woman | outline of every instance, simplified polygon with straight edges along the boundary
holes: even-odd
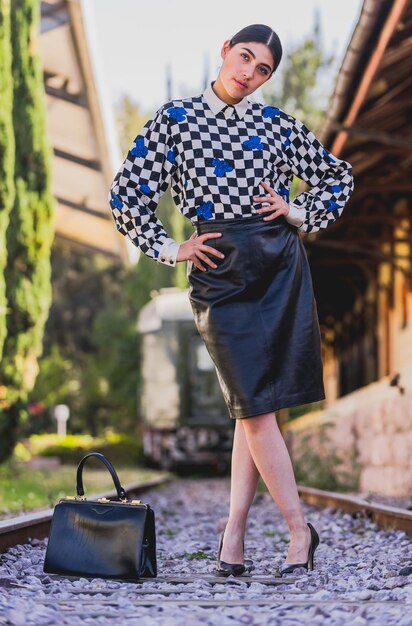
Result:
[[[219,545],[217,571],[223,575],[241,575],[246,569],[243,551],[246,522],[260,474],[290,529],[290,543],[286,561],[280,566],[280,574],[289,573],[300,567],[313,569],[313,556],[320,539],[313,526],[305,521],[297,490],[291,460],[276,421],[277,409],[324,399],[319,325],[307,258],[298,231],[313,232],[327,227],[339,217],[354,187],[350,165],[329,153],[301,122],[278,108],[250,101],[247,97],[271,78],[283,56],[280,40],[272,28],[259,24],[246,27],[224,43],[221,52],[223,62],[218,75],[200,96],[170,101],[161,107],[138,135],[112,185],[110,201],[117,228],[150,257],[169,266],[188,260],[189,295],[198,329],[213,360],[231,417],[236,420],[233,446],[229,519]],[[178,209],[191,220],[197,230],[189,240],[179,243],[168,236],[155,213],[159,198],[169,186]],[[294,174],[308,183],[309,189],[289,203],[289,188]]]

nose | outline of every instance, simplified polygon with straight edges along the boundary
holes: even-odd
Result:
[[[244,79],[249,81],[252,77],[254,72],[255,67],[249,67],[246,69],[245,67],[243,70],[243,75]]]

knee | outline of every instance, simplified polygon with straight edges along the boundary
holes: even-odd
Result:
[[[246,432],[252,435],[262,432],[267,428],[273,428],[276,423],[276,419],[275,415],[272,411],[271,413],[261,414],[255,416],[242,419],[242,424]]]

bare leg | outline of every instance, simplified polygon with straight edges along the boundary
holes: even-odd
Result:
[[[300,501],[290,457],[282,435],[278,427],[275,414],[267,413],[242,420],[245,435],[252,458],[267,487],[270,494],[285,518],[291,534],[291,541],[287,557],[287,563],[306,562],[310,540],[310,531],[306,523]]]
[[[231,475],[231,486],[229,518],[226,527],[221,555],[221,559],[229,563],[243,563],[243,543],[248,513],[254,497],[259,477],[259,473],[250,453],[245,434],[242,420],[236,420],[235,430],[232,454]]]

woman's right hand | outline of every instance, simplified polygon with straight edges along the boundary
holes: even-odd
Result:
[[[206,241],[213,238],[221,237],[222,233],[206,233],[199,236],[195,231],[189,239],[180,244],[176,260],[177,262],[182,261],[192,261],[195,266],[202,271],[206,271],[206,267],[202,263],[202,261],[211,267],[216,269],[217,265],[204,253],[208,253],[219,258],[224,258],[224,254],[212,247],[205,244]]]

